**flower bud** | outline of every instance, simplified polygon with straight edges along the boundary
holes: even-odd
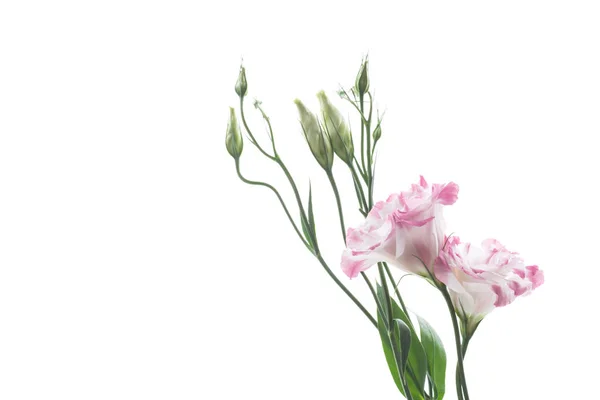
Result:
[[[378,141],[381,137],[381,125],[379,122],[378,124],[373,132],[373,139],[374,143]]]
[[[235,92],[242,98],[246,95],[247,91],[247,83],[246,79],[245,68],[241,65],[239,74],[238,79],[235,86]]]
[[[322,116],[326,132],[331,139],[332,146],[335,154],[347,164],[351,164],[354,156],[354,150],[351,132],[339,110],[333,106],[327,97],[323,90],[316,94],[320,103]]]
[[[356,78],[355,85],[355,89],[357,93],[362,97],[369,89],[368,65],[368,60],[369,59],[365,58],[362,63]]]
[[[226,147],[228,151],[233,158],[237,160],[240,156],[242,152],[243,148],[243,142],[239,127],[234,109],[230,107],[230,118],[227,129],[226,136]]]
[[[304,135],[314,156],[321,166],[326,170],[330,170],[333,162],[333,152],[331,144],[331,140],[327,133],[322,130],[319,124],[317,117],[305,107],[305,106],[299,99],[293,100],[297,106]]]

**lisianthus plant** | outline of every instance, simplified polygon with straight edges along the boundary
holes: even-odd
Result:
[[[440,292],[449,310],[454,331],[457,362],[455,374],[458,400],[469,400],[464,360],[469,343],[483,319],[496,308],[506,306],[520,296],[527,295],[544,282],[543,272],[535,265],[526,265],[518,253],[509,250],[494,238],[477,245],[462,241],[459,237],[446,231],[442,210],[458,201],[459,187],[455,182],[430,184],[422,177],[407,190],[392,194],[385,200],[374,202],[373,191],[375,177],[374,156],[382,135],[382,117],[373,117],[373,97],[370,87],[368,59],[363,59],[353,87],[339,90],[339,97],[353,106],[360,121],[360,136],[351,132],[350,125],[323,90],[316,94],[320,104],[319,112],[310,111],[301,100],[294,100],[299,116],[300,128],[314,157],[325,173],[330,183],[339,213],[339,222],[346,247],[342,252],[338,265],[348,279],[360,277],[367,286],[376,305],[376,310],[368,310],[337,276],[322,255],[318,238],[311,189],[306,204],[277,147],[271,122],[259,101],[253,103],[265,120],[270,141],[267,147],[257,141],[245,118],[245,102],[248,90],[245,68],[241,67],[235,87],[239,100],[240,127],[235,109],[231,107],[226,136],[226,148],[234,160],[238,176],[244,183],[265,187],[274,193],[297,236],[335,283],[359,309],[379,333],[386,362],[399,392],[409,400],[442,399],[445,395],[446,353],[440,338],[430,323],[421,317],[409,314],[393,272],[420,276]],[[294,194],[294,208],[292,212],[278,190],[267,182],[247,179],[240,169],[243,147],[242,126],[247,139],[261,154],[282,170]],[[332,166],[336,158],[346,166],[348,176],[353,182],[360,213],[365,218],[360,225],[346,229],[342,204]]]

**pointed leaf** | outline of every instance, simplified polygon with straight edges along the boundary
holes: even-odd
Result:
[[[312,251],[314,252],[314,245],[312,240],[312,236],[310,232],[310,228],[307,225],[304,218],[303,219],[302,216],[300,217],[302,230],[305,237]]]
[[[308,212],[308,222],[310,227],[313,234],[314,235],[316,235],[316,228],[315,224],[313,211],[312,194],[312,188],[309,182],[309,191]]]
[[[382,342],[384,353],[388,367],[395,383],[399,391],[405,396],[405,393],[403,389],[402,382],[400,377],[395,355],[392,348],[391,339],[388,332],[383,319],[380,313],[378,313],[378,317],[377,319],[378,323],[377,325],[380,335]]]
[[[435,394],[434,399],[439,400],[443,399],[445,392],[446,359],[446,355],[443,344],[439,336],[427,321],[421,317],[417,316],[419,324],[422,344],[427,356],[428,366],[428,372],[435,389]]]
[[[400,356],[400,366],[405,372],[408,359],[410,349],[411,345],[411,331],[406,323],[399,319],[394,319],[395,327],[395,333],[399,344]]]
[[[427,372],[427,360],[425,352],[408,316],[402,310],[392,297],[392,315],[393,319],[400,319],[410,328],[411,338],[411,345],[408,356],[408,362],[406,372],[408,386],[414,400],[423,399],[424,388]],[[385,299],[384,291],[378,283],[377,286],[377,294],[379,301],[383,303]],[[388,361],[388,366],[390,366]]]

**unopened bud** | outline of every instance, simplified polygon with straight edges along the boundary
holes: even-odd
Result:
[[[230,107],[230,118],[227,129],[226,136],[226,147],[228,151],[233,158],[237,160],[240,156],[242,152],[243,148],[243,142],[239,127],[234,109]]]
[[[378,141],[381,137],[381,126],[382,125],[378,124],[375,129],[373,133],[373,137],[374,143]]]
[[[239,74],[238,79],[235,86],[235,92],[242,98],[246,95],[247,91],[247,82],[246,78],[245,69],[243,66],[240,66],[240,70]]]
[[[300,120],[304,135],[308,143],[310,149],[316,159],[325,170],[330,170],[333,162],[333,152],[330,139],[326,132],[323,132],[319,124],[317,117],[305,107],[305,106],[300,100],[296,99],[295,103],[298,109]]]
[[[342,115],[337,108],[333,106],[327,97],[323,90],[316,94],[320,103],[322,115],[326,132],[331,139],[332,146],[335,154],[347,164],[351,164],[354,156],[354,150],[351,132]]]
[[[369,89],[368,63],[368,58],[365,58],[362,63],[356,78],[355,89],[360,96],[363,96]]]

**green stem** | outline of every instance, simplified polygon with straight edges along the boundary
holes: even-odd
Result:
[[[384,295],[386,300],[387,315],[390,328],[391,327],[393,318],[392,311],[391,297],[389,291],[386,278],[384,272],[383,264],[380,261],[378,264],[378,270],[380,277],[382,287],[384,291]]]
[[[261,108],[260,110],[268,125],[269,131],[273,145],[273,149],[275,153],[273,156],[269,154],[259,145],[251,131],[246,121],[243,104],[244,96],[240,97],[240,111],[243,123],[244,126],[251,141],[265,157],[275,162],[280,166],[287,178],[293,190],[300,212],[300,216],[304,225],[308,226],[308,222],[304,208],[296,185],[285,164],[277,154],[275,149],[273,132],[270,121]],[[315,251],[318,251],[318,245],[315,237],[314,239]]]
[[[360,272],[360,273],[367,285],[376,303],[377,308],[378,312],[382,317],[383,322],[384,320],[384,324],[386,327],[386,329],[390,329],[389,328],[387,324],[387,320],[385,319],[383,306],[381,303],[371,282],[363,271]]]
[[[327,171],[327,175],[331,184],[335,196],[338,212],[344,243],[346,243],[346,233],[344,219],[342,210],[341,201],[339,193],[335,179],[331,171]],[[364,272],[361,271],[361,275],[367,284],[379,308],[380,307],[376,293],[370,281]]]
[[[452,304],[452,302],[446,287],[440,288],[446,302],[451,315],[454,331],[455,341],[457,353],[457,375],[456,379],[457,383],[457,394],[460,400],[469,400],[469,398],[465,375],[460,331],[455,310]],[[462,394],[461,391],[461,386],[462,388]]]
[[[457,368],[455,372],[455,384],[457,392],[458,399],[460,400],[464,400],[463,394],[461,381],[459,371],[457,365]]]
[[[241,173],[239,159],[239,157],[236,161],[236,170],[239,178],[245,183],[251,185],[262,186],[267,188],[271,190],[275,194],[278,199],[295,231],[302,242],[312,253],[310,246],[301,233],[291,215],[284,201],[278,191],[271,185],[267,183],[258,181],[252,181],[245,178]]]
[[[328,177],[334,193],[338,210],[339,219],[343,238],[345,244],[346,242],[346,230],[344,220],[340,196],[336,182],[331,170],[326,171]]]
[[[360,206],[363,211],[367,214],[369,210],[367,208],[367,203],[362,185],[352,162],[349,166],[353,178],[355,189],[359,203]]]
[[[382,263],[391,282],[394,287],[394,289],[395,293],[398,298],[401,307],[403,311],[407,316],[408,317],[408,311],[406,306],[401,295],[400,294],[398,287],[394,282],[394,280],[389,267],[387,263],[385,262]],[[410,322],[410,318],[408,318],[409,322]],[[411,324],[412,326],[412,321]]]
[[[469,337],[467,337],[463,339],[462,348],[462,352],[463,360],[466,355],[467,349],[467,348],[471,338]]]
[[[314,253],[298,229],[283,200],[276,189],[272,186],[263,182],[256,182],[245,179],[241,174],[239,167],[239,158],[236,162],[236,168],[239,176],[245,183],[267,187],[273,191],[277,196],[294,228],[304,244],[317,258],[328,274],[340,288],[359,308],[367,317],[374,326],[377,327],[377,322],[373,317],[359,301],[333,273],[325,261],[320,254],[317,239],[312,233],[312,241],[314,245]],[[265,152],[255,140],[246,122],[243,111],[243,98],[241,98],[240,103],[242,119],[245,128],[256,147],[268,158],[274,161],[280,166],[287,178],[293,190],[300,212],[300,216],[306,226],[308,226],[308,222],[304,208],[295,182],[289,171],[279,156],[272,156]]]
[[[357,306],[367,317],[376,328],[377,326],[377,321],[373,317],[368,311],[337,277],[331,270],[321,255],[318,253],[315,255],[330,277],[344,292]]]
[[[245,118],[243,103],[244,97],[242,97],[244,96],[240,97],[240,112],[243,124],[249,137],[252,144],[266,157],[272,160],[276,160],[276,157],[269,154],[259,145],[254,136],[249,128]]]
[[[368,93],[369,97],[369,115],[368,119],[366,123],[366,135],[367,147],[366,151],[367,157],[367,176],[369,177],[369,181],[372,183],[373,178],[372,163],[371,139],[371,132],[370,128],[372,113],[373,106],[372,97],[369,91]],[[372,198],[370,201],[372,202]],[[362,108],[362,101],[361,106]]]
[[[300,195],[294,180],[284,163],[279,156],[275,156],[274,160],[280,167],[283,171],[292,189],[300,211],[300,215],[303,222],[306,226],[309,226],[308,221],[302,202]],[[317,237],[312,237],[315,248],[315,252],[319,252]]]
[[[361,118],[361,159],[362,168],[365,172],[368,180],[369,174],[365,164],[365,128],[366,122],[365,124],[364,118]],[[361,93],[359,96],[360,107],[360,111],[361,117],[364,115],[364,95]],[[371,141],[367,136],[367,142]]]

